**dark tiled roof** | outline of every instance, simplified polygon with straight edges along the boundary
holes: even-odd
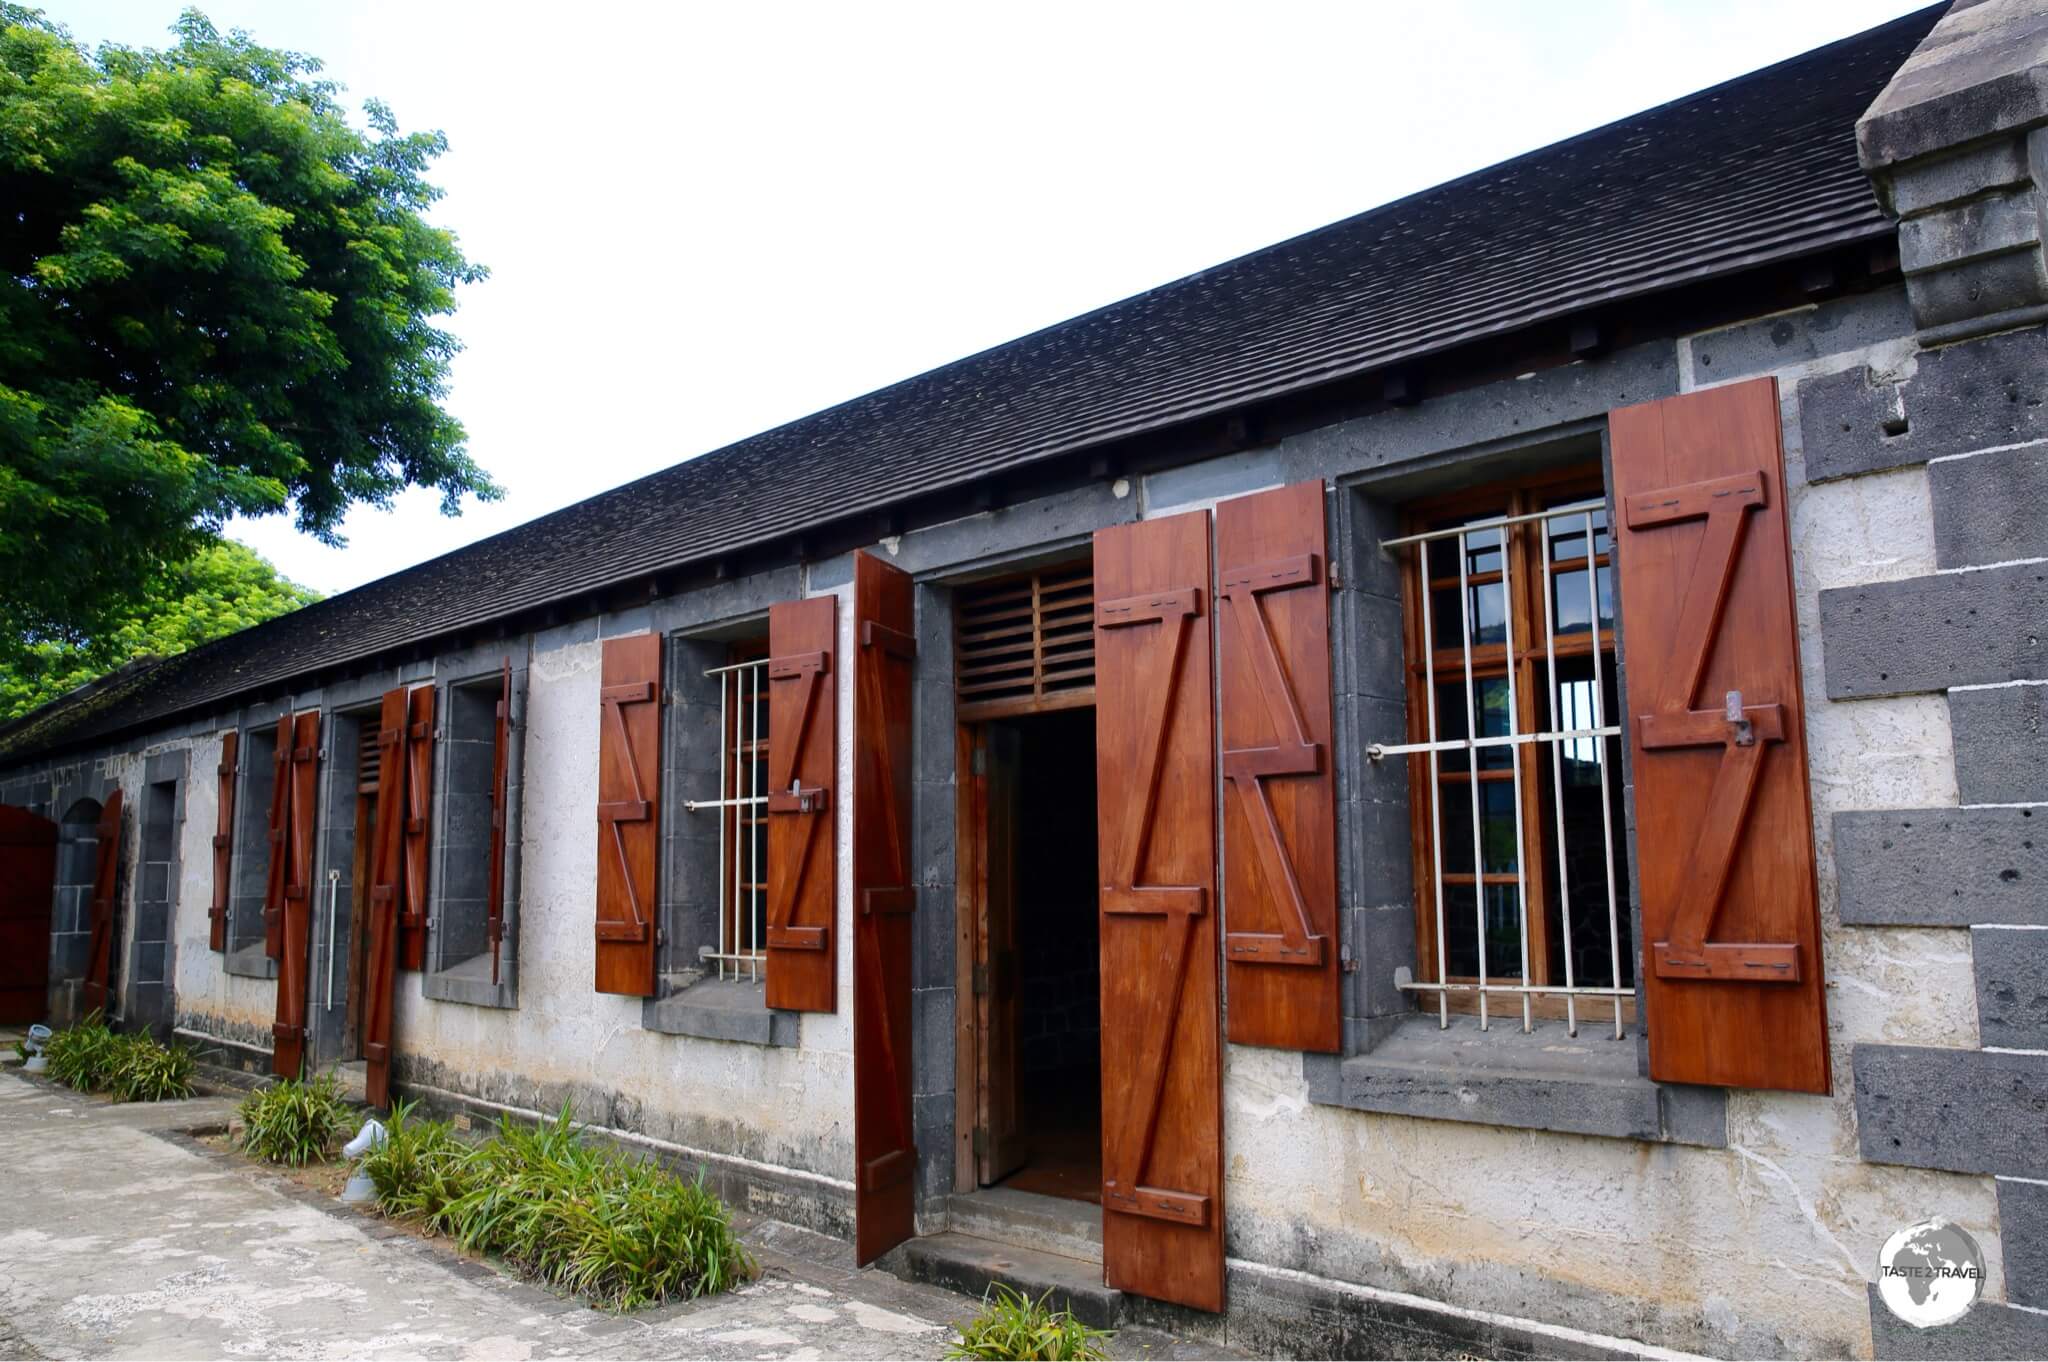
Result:
[[[64,700],[0,733],[0,760],[83,741],[284,684],[289,678],[678,565],[711,558],[951,486],[1585,311],[1598,305],[1874,237],[1889,230],[1857,161],[1853,125],[1938,17],[1939,6],[1205,271],[697,458],[164,663],[135,705],[96,704],[68,719]]]

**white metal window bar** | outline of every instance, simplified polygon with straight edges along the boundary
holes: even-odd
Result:
[[[1401,988],[1437,995],[1440,1028],[1448,1028],[1450,994],[1476,994],[1481,1030],[1489,1028],[1489,994],[1519,996],[1524,1032],[1533,1030],[1533,998],[1562,996],[1570,1035],[1578,1034],[1578,1000],[1590,997],[1610,1002],[1616,1038],[1624,1034],[1622,1004],[1634,997],[1633,987],[1623,987],[1608,742],[1622,731],[1604,716],[1604,664],[1599,636],[1601,614],[1594,514],[1606,505],[1596,498],[1527,514],[1496,517],[1381,541],[1388,550],[1411,547],[1424,556],[1419,568],[1427,740],[1417,743],[1368,744],[1367,755],[1373,762],[1397,755],[1426,754],[1429,770],[1430,868],[1434,890],[1436,980],[1401,980]],[[1589,747],[1598,768],[1610,979],[1608,986],[1582,986],[1576,979],[1561,758],[1568,752],[1581,759]],[[1528,893],[1522,781],[1522,750],[1532,744],[1549,744],[1557,836],[1565,981],[1562,986],[1530,984]],[[1521,960],[1517,983],[1502,983],[1490,977],[1486,920],[1487,890],[1480,801],[1480,752],[1505,747],[1510,758],[1515,838],[1515,905]],[[1448,971],[1440,762],[1444,752],[1464,752],[1471,798],[1477,981],[1453,980]],[[1472,660],[1471,536],[1499,531],[1508,733],[1480,737]],[[1518,733],[1512,566],[1515,528],[1534,523],[1540,529],[1549,730]],[[1552,555],[1552,523],[1575,521],[1584,534],[1588,618],[1593,634],[1591,704],[1569,696],[1560,716]],[[1456,538],[1466,726],[1464,738],[1443,739],[1438,721],[1431,573],[1424,545]]]
[[[707,669],[705,675],[719,681],[719,798],[684,801],[685,811],[714,810],[719,814],[718,855],[718,939],[716,947],[699,948],[700,958],[714,963],[720,979],[760,980],[765,963],[767,751],[768,707],[765,657]]]

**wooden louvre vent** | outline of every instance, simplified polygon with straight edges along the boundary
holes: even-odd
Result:
[[[960,589],[956,595],[956,692],[960,718],[968,720],[1092,705],[1095,691],[1093,562],[1083,559]]]
[[[357,794],[376,794],[379,788],[382,755],[377,726],[367,721],[359,724],[357,760]]]

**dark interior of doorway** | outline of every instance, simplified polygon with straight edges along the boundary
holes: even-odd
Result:
[[[1101,1179],[1100,953],[1098,920],[1094,710],[1082,707],[993,721],[989,735],[991,820],[1007,819],[1007,828],[991,828],[992,851],[1008,835],[1012,853],[991,856],[990,877],[1008,874],[1009,884],[990,883],[990,899],[1000,913],[1006,891],[1013,920],[1011,944],[996,940],[992,962],[1005,994],[1014,989],[1015,1045],[994,1061],[1015,1066],[996,1081],[1014,1083],[1016,1119],[1011,1139],[988,1169],[988,1182],[1027,1191],[1099,1203]]]

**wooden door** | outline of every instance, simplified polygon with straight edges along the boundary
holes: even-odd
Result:
[[[1778,394],[1767,377],[1618,410],[1610,418],[1628,736],[1632,752],[1650,1070],[1658,1080],[1827,1093],[1831,1079],[1816,875]]]
[[[913,793],[911,740],[915,647],[912,581],[907,574],[863,552],[855,555],[852,849],[853,926],[856,1260],[862,1266],[913,1235],[919,1168],[913,1121],[913,1041],[911,976],[916,895],[912,858]]]
[[[1212,662],[1210,516],[1197,512],[1100,530],[1094,536],[1100,901],[1105,1277],[1110,1286],[1211,1311],[1224,1305],[1218,928],[1215,909],[1217,765]]]
[[[0,1023],[25,1024],[42,1021],[46,1015],[58,825],[26,809],[0,805]]]
[[[1340,1049],[1339,953],[1337,940],[1335,794],[1324,487],[1319,479],[1224,501],[1217,506],[1218,660],[1224,774],[1225,902],[1229,1039],[1237,1043],[1334,1053]]]
[[[284,812],[285,836],[282,843],[280,946],[274,1026],[273,1071],[281,1077],[298,1078],[302,1072],[309,998],[315,831],[321,714],[315,709],[291,717],[289,744],[282,750],[281,778],[289,783]]]
[[[1021,1051],[1019,952],[1017,911],[1022,735],[1014,726],[990,722],[974,728],[976,779],[981,789],[981,910],[973,981],[978,1028],[979,1133],[976,1146],[977,1178],[985,1186],[999,1181],[1023,1166],[1030,1154],[1021,1119],[1020,1069]]]
[[[106,799],[96,830],[97,839],[94,876],[89,907],[90,936],[81,996],[86,1010],[111,1010],[115,983],[114,958],[121,863],[124,798],[118,787]]]
[[[362,1050],[366,1063],[366,1100],[373,1106],[388,1108],[395,979],[401,953],[400,904],[404,882],[403,860],[408,698],[403,685],[383,693],[376,737],[379,776],[370,828],[373,842],[369,859],[370,879]]]
[[[404,754],[403,835],[403,869],[404,891],[400,906],[398,959],[401,969],[418,970],[424,968],[428,935],[427,922],[430,888],[429,859],[436,689],[432,684],[414,687],[407,696]]]

